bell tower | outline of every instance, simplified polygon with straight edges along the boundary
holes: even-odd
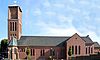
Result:
[[[9,5],[8,8],[8,38],[10,42],[12,36],[18,40],[20,39],[22,32],[22,11],[20,7],[21,6],[15,5]]]

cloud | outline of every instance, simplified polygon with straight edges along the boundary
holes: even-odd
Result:
[[[42,20],[38,20],[37,24],[36,22],[37,27],[42,27],[40,29],[43,31],[45,31],[45,34],[43,33],[42,35],[47,35],[51,36],[49,35],[56,36],[70,36],[74,34],[75,33],[81,34],[79,33],[81,32],[78,32],[76,28],[72,25],[72,17],[67,17],[63,15],[59,15],[59,17],[57,14],[58,20],[56,21],[60,21],[61,24],[60,25],[53,22],[54,23],[50,22],[46,22]],[[65,28],[65,23],[66,25],[66,26]],[[66,23],[64,22],[68,22]],[[40,32],[40,34],[41,34],[41,33]]]
[[[89,2],[84,0],[80,0],[80,2],[78,3],[85,5],[89,5],[90,3]]]
[[[73,7],[72,7],[69,5],[67,5],[66,10],[69,10],[70,13],[73,13],[78,14],[76,13],[80,14],[81,10],[81,9]]]
[[[49,11],[45,12],[46,15],[51,16],[55,16],[56,14],[57,13],[52,11]]]
[[[41,10],[39,8],[35,8],[37,9],[33,11],[33,15],[36,16],[38,16],[42,14]]]
[[[73,19],[73,17],[61,15],[58,15],[58,18],[60,22],[66,22],[71,23]]]
[[[97,35],[95,31],[88,31],[86,34],[90,36],[91,39],[95,42],[99,41],[97,42],[100,43],[100,39],[98,35]]]
[[[75,0],[68,0],[72,3],[75,3]]]
[[[51,5],[49,1],[47,0],[44,2],[43,1],[43,5],[46,7],[51,7]]]
[[[66,6],[64,4],[56,3],[52,5],[55,7],[58,8],[64,8]]]

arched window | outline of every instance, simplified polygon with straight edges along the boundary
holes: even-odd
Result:
[[[74,46],[72,46],[72,54],[74,54]]]
[[[87,46],[86,48],[86,55],[87,53]]]
[[[50,52],[50,56],[55,56],[55,49],[52,49],[51,47]]]
[[[43,56],[45,55],[45,50],[43,48],[40,52],[40,55]]]
[[[75,54],[77,54],[77,46],[75,46]]]
[[[10,22],[10,31],[12,31],[12,22]]]
[[[17,23],[15,21],[15,32],[17,29]]]
[[[93,53],[93,48],[91,46],[91,53]]]
[[[13,23],[13,32],[14,30],[14,21]]]
[[[81,52],[80,53],[81,48],[79,45],[79,47],[79,55]]]
[[[35,54],[35,50],[33,48],[33,57]]]
[[[32,48],[31,50],[31,57],[32,55]]]
[[[90,46],[89,48],[89,55],[90,53]]]

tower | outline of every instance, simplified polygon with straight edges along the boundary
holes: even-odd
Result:
[[[8,40],[10,41],[12,36],[16,38],[18,41],[20,39],[22,32],[22,12],[21,8],[17,5],[9,5],[8,8]]]

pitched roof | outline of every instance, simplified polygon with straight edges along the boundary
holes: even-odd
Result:
[[[32,46],[63,46],[64,45],[64,41],[65,41],[69,38],[67,37],[62,37],[48,36],[21,36],[21,38],[22,39],[18,40],[18,45],[21,46],[27,46],[25,45]]]
[[[71,37],[67,36],[69,37],[59,36],[21,36],[20,40],[18,40],[18,45],[21,46],[28,46],[26,45],[31,46],[64,46],[65,42],[66,41]],[[87,43],[93,43],[93,42],[90,38],[86,36],[87,37],[80,37]]]
[[[100,47],[99,43],[98,42],[94,42],[94,47]]]
[[[86,43],[93,43],[93,42],[89,36],[88,34],[86,37],[82,37],[83,41],[84,39]]]

